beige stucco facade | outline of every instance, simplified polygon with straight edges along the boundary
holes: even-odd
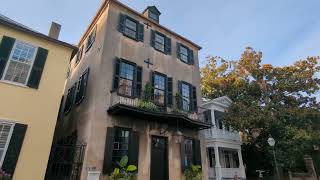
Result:
[[[26,86],[7,83],[0,80],[0,120],[5,121],[24,124],[28,125],[22,147],[17,164],[13,178],[13,180],[23,180],[27,179],[32,180],[44,180],[46,169],[54,132],[61,98],[63,92],[65,79],[69,63],[73,49],[69,48],[25,32],[9,27],[0,24],[0,43],[4,35],[8,36],[20,41],[31,44],[38,47],[43,47],[49,51],[38,89],[33,89]]]
[[[70,66],[71,72],[65,88],[65,97],[68,90],[79,78],[88,67],[90,68],[90,74],[85,99],[79,106],[75,106],[70,113],[61,120],[58,126],[56,134],[57,138],[68,135],[76,129],[78,133],[78,141],[88,144],[87,145],[85,152],[81,176],[82,180],[86,180],[89,169],[101,172],[100,180],[105,179],[106,175],[102,175],[105,147],[107,127],[114,127],[114,126],[131,128],[140,133],[139,144],[139,153],[138,180],[145,180],[150,179],[151,143],[151,135],[163,136],[168,138],[169,180],[182,179],[181,161],[180,154],[180,145],[172,135],[176,131],[175,127],[169,127],[164,134],[160,134],[158,128],[160,124],[156,122],[143,120],[127,116],[114,116],[107,113],[110,104],[111,92],[113,81],[115,57],[119,57],[135,63],[143,68],[142,83],[142,88],[150,79],[150,71],[157,71],[173,78],[173,94],[177,93],[177,80],[183,80],[197,87],[197,93],[198,105],[201,105],[200,76],[199,68],[198,51],[200,48],[190,41],[177,35],[137,13],[130,9],[115,1],[106,1],[79,43],[79,48],[85,43],[87,37],[96,25],[97,31],[95,41],[90,50],[84,54],[79,64],[76,64],[76,58],[73,59]],[[126,37],[118,31],[118,25],[120,12],[126,14],[142,23],[146,22],[152,25],[144,28],[144,42],[138,42]],[[155,50],[150,45],[150,39],[151,29],[156,30],[171,38],[172,50],[172,55],[166,55]],[[182,62],[176,57],[176,42],[181,42],[193,50],[195,62],[194,65],[189,65]],[[202,138],[198,136],[198,132],[193,129],[183,129],[183,135],[187,137],[201,138],[201,146],[205,147]],[[207,174],[207,164],[205,148],[201,148],[203,172],[203,179],[208,179]],[[149,59],[154,64],[148,68],[144,60]]]

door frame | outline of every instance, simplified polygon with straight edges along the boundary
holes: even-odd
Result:
[[[166,151],[165,149],[166,157],[166,167],[167,171],[166,171],[167,173],[166,174],[167,180],[169,180],[169,172],[170,174],[169,169],[169,148],[168,150],[169,146],[169,138],[167,136],[155,135],[149,135],[151,136],[150,147],[151,148],[150,151],[150,178],[151,180],[152,160],[152,138],[154,137],[164,139],[166,140]]]

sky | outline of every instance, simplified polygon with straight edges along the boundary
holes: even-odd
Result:
[[[156,5],[161,12],[160,23],[161,24],[191,40],[204,48],[200,52],[200,61],[203,66],[208,55],[220,56],[229,59],[238,59],[245,48],[249,46],[254,48],[255,50],[263,52],[263,63],[274,64],[272,65],[283,66],[288,65],[297,60],[310,56],[320,55],[320,0],[309,0],[305,1],[299,0],[202,0],[195,1],[191,0],[119,0],[140,13],[149,5]],[[89,24],[103,0],[30,0],[26,1],[20,0],[1,0],[0,13],[8,17],[32,28],[40,32],[47,34],[52,20],[62,25],[62,30],[60,36],[60,40],[76,44]]]

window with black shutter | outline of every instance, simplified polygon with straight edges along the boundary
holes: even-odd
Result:
[[[163,34],[157,31],[151,30],[151,46],[156,50],[169,55],[171,54],[171,39]]]
[[[44,67],[48,54],[48,50],[43,48],[34,46],[28,43],[23,42],[7,36],[3,36],[0,46],[0,79],[4,81],[16,83],[24,85],[33,88],[38,89]]]
[[[166,89],[167,87],[166,82],[167,78],[166,75],[162,74],[163,73],[154,72],[152,77],[153,95],[153,99],[155,103],[164,106],[166,103]]]
[[[144,25],[140,23],[136,20],[128,15],[120,14],[119,21],[118,29],[119,31],[120,32],[127,37],[128,37],[134,40],[143,42],[144,40]]]
[[[77,54],[76,61],[76,65],[79,63],[82,57],[83,53],[83,46],[81,46]]]
[[[74,101],[75,94],[77,85],[77,83],[74,84],[76,85],[74,85],[68,90],[68,94],[67,95],[64,109],[64,113],[67,114],[71,111]]]
[[[127,162],[131,165],[135,165],[138,166],[139,143],[139,136],[138,132],[133,131],[130,129],[117,127],[115,128],[108,128],[107,131],[106,143],[103,170],[104,174],[108,174],[112,172],[114,168],[118,167],[118,166],[117,162],[120,161],[123,156],[128,156],[129,161]]]
[[[77,87],[76,96],[75,104],[77,104],[77,105],[81,103],[85,97],[86,93],[87,86],[88,82],[89,74],[89,68],[88,68],[79,79]]]
[[[96,36],[96,33],[97,27],[96,25],[90,34],[87,39],[86,48],[86,52],[88,52],[92,46],[95,40]]]
[[[117,58],[115,64],[114,76],[113,85],[113,90],[118,92],[119,95],[134,97],[138,96],[141,94],[142,84],[142,67],[136,65],[136,64],[126,60]]]
[[[194,55],[193,50],[182,44],[178,42],[177,43],[177,58],[181,60],[183,62],[189,64],[194,64]]]
[[[1,143],[2,145],[4,143],[4,139],[6,139],[5,144],[7,144],[7,148],[6,151],[2,151],[1,154],[3,161],[1,165],[1,169],[7,173],[11,175],[13,175],[18,161],[19,156],[23,143],[27,128],[27,125],[23,124],[15,123],[17,124],[11,124],[11,126],[8,126],[8,123],[2,123],[0,124],[1,138]],[[9,134],[4,133],[6,130]],[[9,135],[11,135],[11,137],[9,140]],[[9,127],[11,129],[8,131]],[[6,137],[6,138],[3,137],[7,136]]]
[[[168,77],[167,80],[167,106],[169,106],[169,107],[173,105],[173,81],[172,77]]]
[[[202,165],[201,159],[201,155],[200,142],[198,139],[186,138],[182,140],[181,147],[181,157],[182,169],[184,170],[191,167],[191,165]]]

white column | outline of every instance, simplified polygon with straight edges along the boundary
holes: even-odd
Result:
[[[239,167],[241,171],[241,178],[243,176],[245,179],[245,168],[244,168],[242,156],[241,149],[236,150],[238,151],[239,163]]]
[[[216,166],[215,164],[216,176],[216,180],[221,180],[222,178],[222,173],[220,161],[219,151],[219,147],[217,146],[215,147],[214,148],[215,154]]]

